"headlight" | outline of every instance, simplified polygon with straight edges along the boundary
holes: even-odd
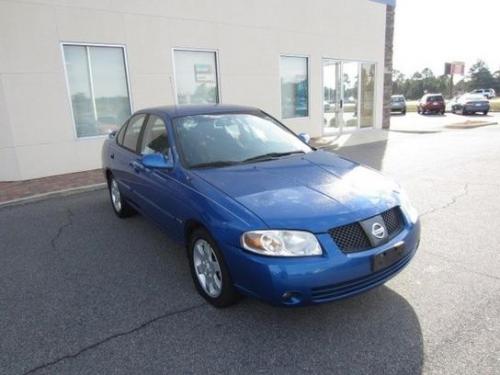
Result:
[[[320,255],[322,254],[321,248],[316,238],[312,233],[303,231],[279,230],[263,230],[261,231],[252,231],[244,233],[241,238],[242,245],[245,249],[262,255],[273,256],[279,256],[294,257]]]
[[[401,206],[403,210],[409,219],[412,223],[416,223],[418,219],[418,213],[417,211],[411,203],[405,191],[401,188],[400,187],[399,194],[399,195]]]

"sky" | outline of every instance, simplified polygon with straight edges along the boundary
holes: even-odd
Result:
[[[431,68],[436,75],[444,74],[444,63],[452,61],[464,61],[466,73],[478,59],[484,60],[492,71],[500,70],[500,49],[498,41],[498,27],[500,23],[500,0],[397,0],[395,23],[394,46],[394,68],[408,76],[427,67]]]

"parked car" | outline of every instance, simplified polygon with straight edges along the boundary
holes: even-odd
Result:
[[[391,98],[391,112],[399,112],[404,115],[406,114],[407,107],[406,106],[406,100],[404,96],[402,95],[392,95]]]
[[[259,298],[274,304],[292,306],[322,303],[355,295],[382,284],[403,269],[415,254],[419,243],[420,227],[418,215],[402,189],[396,184],[376,171],[331,153],[311,147],[305,134],[296,135],[273,117],[258,109],[248,107],[224,105],[202,106],[170,106],[141,110],[132,115],[119,131],[110,135],[103,145],[102,159],[113,210],[120,219],[139,212],[155,221],[164,230],[185,245],[191,273],[196,289],[211,304],[220,308],[235,303],[241,294]]]
[[[444,98],[442,94],[425,94],[418,103],[417,108],[417,112],[420,114],[433,113],[437,113],[444,114],[446,109],[446,104]]]
[[[473,90],[470,94],[479,94],[487,98],[488,99],[492,99],[496,97],[496,93],[494,89],[490,88],[491,89],[477,89]]]
[[[490,101],[480,94],[464,94],[451,104],[451,112],[456,113],[461,113],[462,115],[473,114],[479,112],[484,113],[482,114],[487,115],[490,109]]]

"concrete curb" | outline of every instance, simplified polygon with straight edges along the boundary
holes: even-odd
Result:
[[[490,122],[487,122],[479,124],[461,125],[457,125],[449,124],[451,125],[446,125],[445,128],[454,129],[461,129],[459,130],[466,129],[472,129],[481,127],[494,125],[498,125],[498,122],[494,121]]]
[[[107,184],[105,183],[100,183],[96,184],[77,187],[55,191],[39,194],[29,196],[7,201],[3,202],[0,202],[0,209],[2,208],[31,203],[54,197],[67,196],[79,193],[92,191],[99,190],[106,188]]]

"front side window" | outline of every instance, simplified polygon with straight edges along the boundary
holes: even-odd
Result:
[[[141,147],[140,152],[143,155],[158,153],[165,155],[168,155],[168,143],[167,132],[165,124],[162,119],[154,115],[150,115],[148,120],[143,134]]]
[[[176,144],[187,167],[220,166],[266,160],[270,158],[283,157],[290,154],[311,152],[311,148],[305,144],[279,123],[265,115],[238,113],[234,114],[201,115],[181,117],[174,120],[174,126],[177,140]]]
[[[131,111],[125,64],[124,51],[122,47],[69,45],[63,45],[65,64],[77,137],[84,137],[104,135],[111,130],[116,130],[130,115]]]
[[[280,66],[281,84],[281,100],[282,118],[307,117],[309,105],[308,100],[308,61],[307,57],[281,56]]]
[[[123,141],[122,145],[126,148],[134,152],[138,151],[137,150],[138,142],[140,134],[145,118],[145,114],[141,114],[135,116],[131,118],[125,130]]]
[[[217,62],[216,60],[216,52],[204,51],[174,50],[175,76],[175,83],[177,95],[177,104],[214,104],[219,103]]]

